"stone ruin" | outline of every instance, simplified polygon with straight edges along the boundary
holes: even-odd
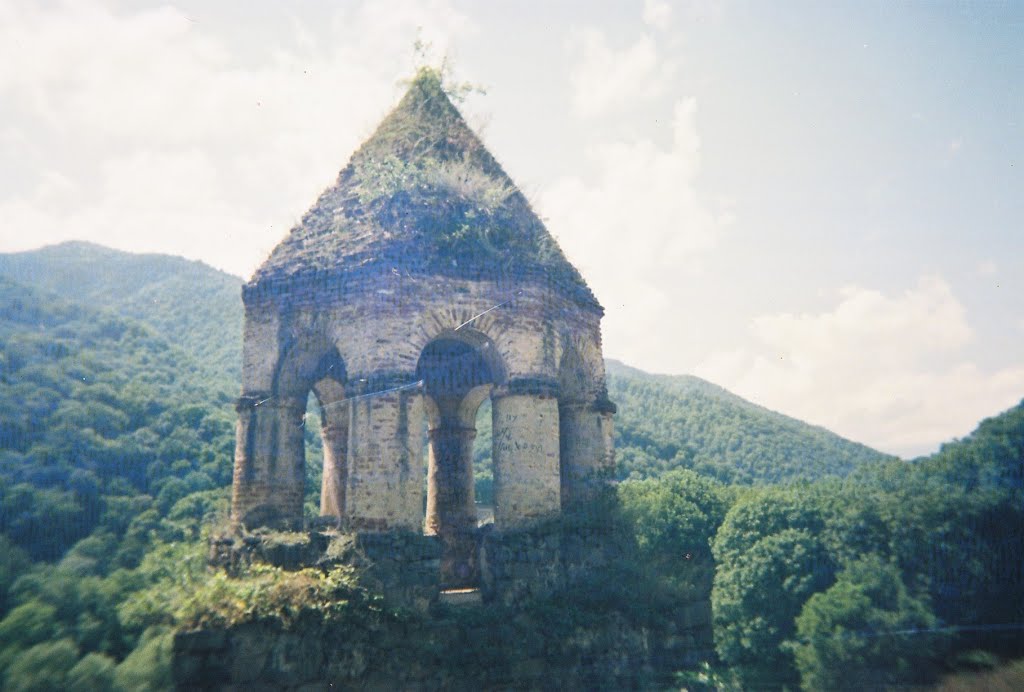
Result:
[[[311,392],[321,411],[324,456],[319,521],[360,537],[364,547],[386,543],[400,569],[404,554],[389,537],[406,536],[418,555],[426,544],[436,584],[443,588],[500,582],[502,569],[514,579],[516,569],[498,556],[537,561],[559,560],[543,550],[521,549],[533,529],[565,513],[592,508],[613,474],[612,417],[616,409],[606,396],[600,327],[603,310],[575,268],[570,265],[527,201],[452,105],[436,73],[422,69],[399,104],[243,288],[245,310],[243,380],[238,416],[231,513],[236,526],[249,532],[260,529],[304,530],[305,416]],[[479,527],[474,495],[473,452],[477,411],[488,398],[492,405],[493,527]],[[519,571],[535,575],[543,571],[534,563]]]

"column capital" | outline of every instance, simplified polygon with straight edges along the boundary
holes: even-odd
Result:
[[[506,396],[525,395],[544,397],[557,397],[559,393],[559,386],[556,379],[548,377],[522,377],[509,380],[506,384],[495,386],[491,393],[492,400]]]
[[[559,409],[563,411],[576,412],[590,412],[600,414],[615,414],[617,411],[617,406],[608,398],[606,394],[601,394],[593,399],[583,399],[559,400]]]
[[[273,398],[269,392],[258,391],[254,391],[243,394],[236,400],[235,405],[236,412],[241,413],[250,411],[263,402]]]

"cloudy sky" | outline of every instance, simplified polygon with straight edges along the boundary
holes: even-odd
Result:
[[[23,250],[69,239],[85,239],[127,250],[181,254],[247,278],[398,99],[415,63],[416,37],[430,44],[433,61],[446,56],[454,79],[483,86],[461,106],[468,119],[527,195],[606,307],[605,353],[651,372],[697,374],[761,404],[904,457],[929,452],[1024,397],[1024,4],[1007,2],[673,2],[669,0],[602,2],[411,0],[332,2],[0,2],[0,251]]]

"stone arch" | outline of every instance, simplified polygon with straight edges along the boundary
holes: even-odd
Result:
[[[336,344],[321,336],[312,336],[307,338],[297,337],[282,354],[275,370],[273,382],[273,391],[278,397],[301,396],[308,395],[314,385],[323,380],[328,379],[345,385],[348,379],[346,362]]]
[[[323,413],[321,433],[324,441],[325,461],[324,485],[321,489],[321,512],[340,517],[344,504],[344,481],[347,452],[348,416],[344,409],[346,374],[345,363],[335,345],[322,338],[297,340],[284,350],[275,368],[271,391],[251,393],[240,398],[232,504],[234,520],[248,526],[271,526],[292,529],[302,528],[305,491],[305,425],[307,400],[311,392],[315,395]]]
[[[490,339],[474,329],[444,330],[424,346],[418,359],[416,374],[423,387],[428,424],[429,451],[425,530],[440,537],[442,544],[441,579],[447,586],[464,586],[476,583],[478,576],[476,540],[476,513],[473,472],[473,443],[476,436],[475,420],[477,411],[494,387],[505,382],[507,378],[505,365]]]

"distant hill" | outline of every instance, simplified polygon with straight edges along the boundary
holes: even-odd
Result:
[[[156,334],[148,325],[104,311],[91,309],[0,277],[0,532],[36,558],[53,559],[100,524],[112,533],[121,535],[148,509],[155,508],[165,515],[177,500],[192,492],[222,487],[230,482],[234,395],[208,376],[187,353]]]
[[[611,360],[607,361],[609,394],[619,408],[615,424],[619,476],[623,478],[647,478],[677,467],[690,468],[728,482],[749,484],[845,475],[860,464],[885,458],[881,453],[751,403],[715,385],[695,377],[652,375]],[[103,310],[150,325],[154,332],[190,355],[190,362],[231,392],[237,389],[240,379],[242,315],[240,296],[241,279],[197,262],[166,255],[137,255],[82,242],[71,242],[27,252],[0,255],[0,275],[87,306],[92,310]],[[481,415],[475,455],[479,476],[491,473],[486,462],[490,438],[489,415]]]
[[[46,291],[93,308],[110,310],[118,315],[147,323],[160,335],[192,355],[198,363],[229,378],[235,383],[240,382],[242,320],[241,279],[199,262],[169,255],[128,253],[76,240],[31,251],[0,255],[0,274],[22,284]]]
[[[845,439],[823,428],[810,425],[749,402],[714,384],[693,376],[652,375],[609,359],[607,365],[609,397],[619,406],[616,421],[618,471],[622,478],[641,478],[657,476],[672,468],[685,467],[730,483],[754,484],[799,480],[813,480],[827,476],[845,476],[860,465],[889,458],[876,450]]]

